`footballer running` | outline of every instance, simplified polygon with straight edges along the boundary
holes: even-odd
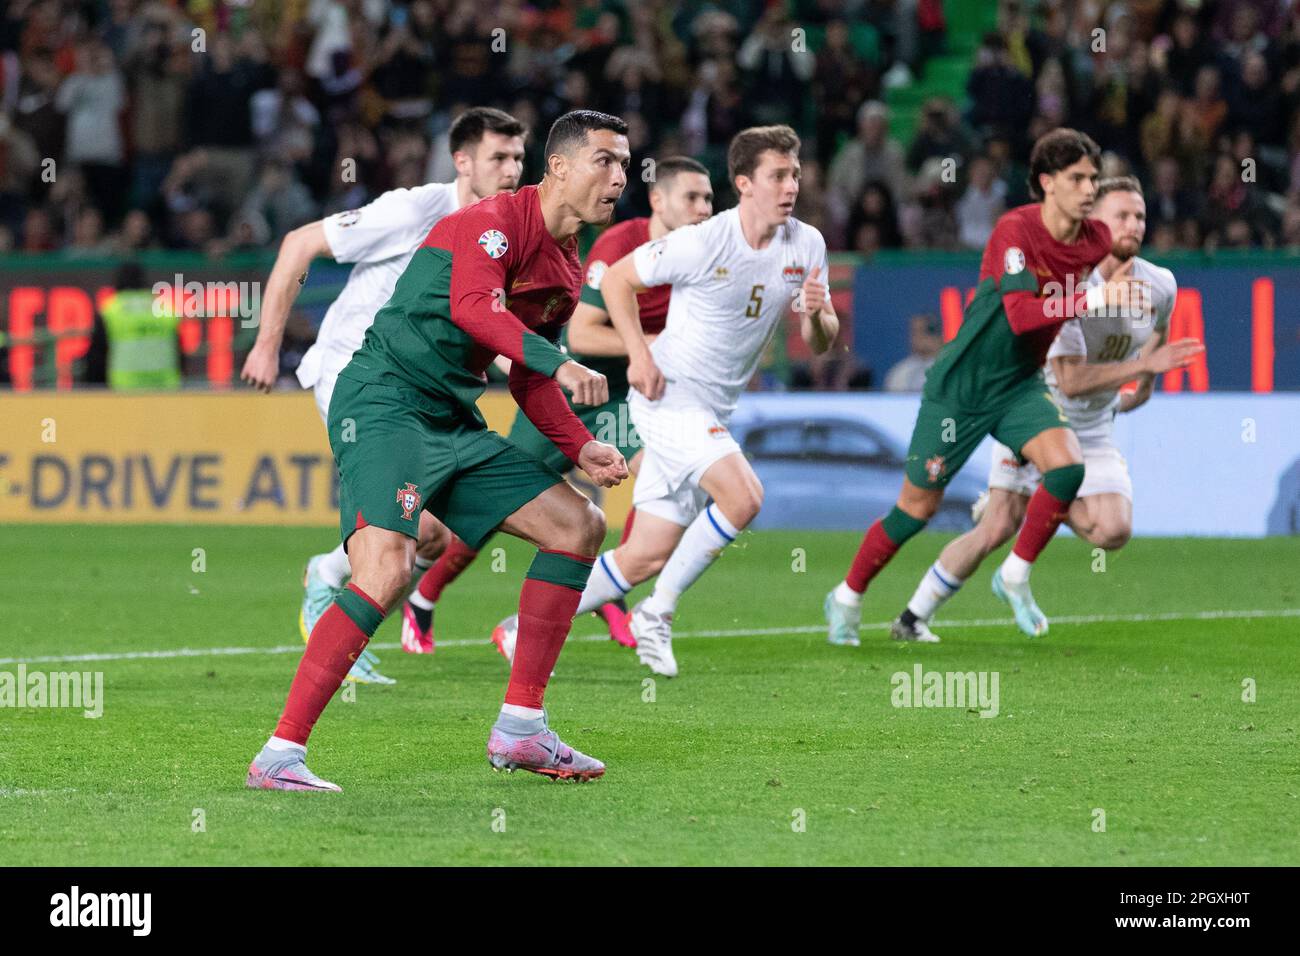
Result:
[[[1132,484],[1127,465],[1112,437],[1115,415],[1134,411],[1149,399],[1156,375],[1190,364],[1205,348],[1195,338],[1166,343],[1169,322],[1178,292],[1173,273],[1138,256],[1146,229],[1146,209],[1140,182],[1127,176],[1101,180],[1092,215],[1108,226],[1114,243],[1102,269],[1132,261],[1132,275],[1149,289],[1154,318],[1125,309],[1065,323],[1047,354],[1046,381],[1080,441],[1086,474],[1065,521],[1083,540],[1106,550],[1118,550],[1129,540],[1132,527]],[[928,626],[938,608],[954,595],[987,555],[1015,536],[1040,477],[1032,463],[1019,463],[1012,450],[995,442],[988,491],[977,504],[977,527],[949,543],[923,578],[910,602],[891,628],[894,639],[938,642]],[[1025,587],[1030,637],[1047,634],[1049,623]],[[1137,379],[1137,391],[1125,393],[1120,388]],[[1090,287],[1102,282],[1096,270],[1089,278]]]
[[[1040,137],[1031,151],[1029,185],[1038,202],[1013,209],[999,218],[984,252],[976,294],[966,308],[958,335],[941,349],[928,374],[909,447],[903,486],[894,508],[870,526],[844,580],[825,596],[824,606],[830,643],[857,646],[863,591],[899,549],[923,527],[939,508],[946,486],[987,434],[1008,448],[1019,462],[1031,462],[1043,478],[1027,504],[1015,547],[993,576],[993,592],[1010,604],[1021,629],[1035,630],[1028,581],[1029,569],[1065,519],[1083,481],[1085,470],[1079,440],[1041,372],[1049,349],[1065,321],[1104,308],[1133,307],[1143,315],[1150,313],[1141,282],[1132,276],[1132,259],[1113,267],[1111,233],[1106,223],[1089,218],[1097,195],[1100,149],[1090,136],[1062,127]],[[1101,274],[1101,283],[1089,286],[1084,282],[1095,267]]]
[[[597,441],[573,413],[564,390],[580,405],[601,405],[609,398],[605,377],[575,362],[557,346],[560,331],[578,302],[583,277],[576,236],[584,224],[606,225],[627,182],[627,123],[609,114],[576,109],[555,120],[545,146],[546,169],[541,184],[487,198],[440,219],[416,251],[350,361],[337,378],[329,412],[329,436],[340,478],[340,525],[352,579],[316,622],[275,732],[249,766],[247,785],[252,788],[336,791],[342,789],[308,770],[305,746],[315,723],[385,616],[404,597],[413,569],[420,517],[427,509],[475,550],[499,528],[538,547],[520,594],[518,639],[504,702],[488,737],[487,756],[494,770],[524,769],[558,779],[587,780],[604,775],[604,764],[564,744],[550,727],[542,704],[550,673],[567,637],[580,596],[605,535],[604,513],[548,466],[488,428],[476,404],[486,385],[485,369],[500,354],[510,359],[509,389],[528,419],[598,486],[611,487],[628,476],[626,461],[614,446]]]
[[[454,182],[387,191],[363,208],[337,213],[289,232],[284,239],[268,279],[256,343],[244,363],[241,379],[268,393],[278,378],[280,349],[287,317],[314,258],[329,257],[340,263],[356,263],[337,299],[329,306],[316,339],[296,370],[301,386],[313,389],[319,413],[326,422],[337,377],[359,347],[377,311],[388,301],[400,276],[431,227],[445,216],[484,197],[516,190],[521,177],[527,128],[503,110],[475,106],[457,117],[449,130],[449,146],[458,175]],[[352,570],[341,542],[333,551],[309,558],[304,577],[305,593],[299,617],[301,635],[305,642],[322,614],[338,596]],[[429,566],[445,547],[448,534],[430,513],[422,512],[416,562],[420,571]],[[369,683],[396,683],[374,669],[375,657],[366,650],[349,671],[349,679]]]

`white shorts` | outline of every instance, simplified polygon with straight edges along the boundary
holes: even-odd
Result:
[[[1132,485],[1126,461],[1117,448],[1108,441],[1081,443],[1085,469],[1085,477],[1076,497],[1080,498],[1109,493],[1120,494],[1132,502]],[[1007,446],[994,442],[989,483],[989,489],[1000,489],[1027,496],[1031,496],[1041,480],[1037,469],[1031,462],[1017,467],[1015,455]]]
[[[629,412],[645,449],[634,487],[634,508],[686,527],[708,505],[709,497],[699,486],[700,479],[715,462],[741,450],[721,418],[713,409],[687,396],[674,392],[670,384],[659,402],[650,402],[634,389],[629,391]]]
[[[328,428],[328,417],[329,407],[338,374],[347,364],[350,359],[345,359],[341,364],[328,360],[320,369],[315,383],[311,386],[319,414]]]

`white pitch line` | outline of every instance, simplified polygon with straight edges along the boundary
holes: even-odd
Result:
[[[227,656],[301,654],[304,643],[268,647],[183,648],[164,650],[0,658],[0,664],[67,663],[150,659],[167,659]],[[1251,609],[1118,615],[1065,615],[1051,618],[1051,623],[1059,625],[1086,625],[1112,623],[1137,623],[1280,618],[1300,617],[1300,608],[1272,610]],[[739,637],[761,637],[824,632],[826,625],[815,625],[749,629],[705,630],[673,634],[674,640],[685,639]],[[978,619],[935,621],[935,627],[980,627],[1015,626],[1011,618]],[[437,642],[437,648],[478,647],[490,646],[491,641],[484,639],[455,639]],[[568,640],[582,642],[601,642],[609,639],[607,633],[572,635]],[[893,621],[862,623],[863,630],[888,630]],[[381,650],[400,649],[400,643],[372,642],[368,647]]]

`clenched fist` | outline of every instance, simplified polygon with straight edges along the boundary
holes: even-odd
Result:
[[[553,378],[571,395],[573,404],[595,406],[605,404],[609,398],[608,384],[605,376],[571,360],[560,366],[555,373]]]

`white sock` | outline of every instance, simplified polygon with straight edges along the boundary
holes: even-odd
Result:
[[[593,566],[574,616],[593,611],[607,603],[617,600],[627,594],[633,587],[622,573],[615,560],[615,553],[612,549],[600,555]]]
[[[501,710],[501,714],[516,717],[527,720],[532,720],[544,717],[544,711],[540,709],[531,708],[503,703]]]
[[[960,589],[964,581],[944,569],[937,560],[926,572],[907,607],[918,619],[929,622],[938,609]]]
[[[326,584],[333,588],[341,588],[350,576],[351,572],[349,559],[341,542],[335,549],[323,556],[321,560],[317,562],[317,573]]]
[[[426,610],[431,610],[435,607],[435,602],[423,596],[418,589],[412,591],[408,599],[411,604],[418,608]]]
[[[862,599],[862,593],[854,591],[848,586],[847,582],[842,581],[835,589],[834,593],[836,601],[844,605],[852,607],[860,607]]]
[[[654,591],[647,602],[649,609],[659,614],[674,613],[679,598],[707,569],[739,533],[714,504],[710,503],[690,524],[659,575]]]
[[[306,749],[305,745],[272,735],[269,739],[267,744],[267,748],[277,752],[298,751],[305,754]]]
[[[1017,555],[1012,551],[1004,561],[1000,569],[1004,583],[1014,585],[1021,585],[1028,581],[1032,564]]]

